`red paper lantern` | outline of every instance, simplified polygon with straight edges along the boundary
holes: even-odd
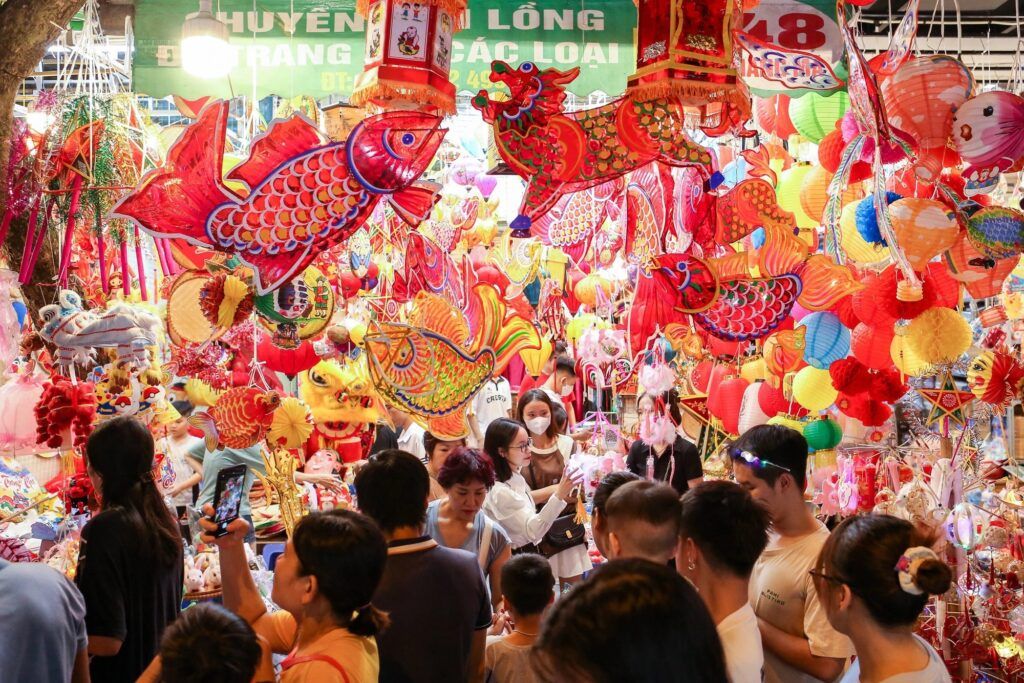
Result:
[[[854,308],[854,295],[849,295],[840,300],[832,309],[832,310],[839,318],[843,325],[852,330],[858,323],[862,322]]]
[[[738,434],[739,417],[744,393],[750,384],[747,380],[740,377],[733,377],[725,380],[721,383],[717,392],[718,397],[716,403],[717,412],[712,414],[719,418],[722,422],[723,429],[730,434]]]
[[[707,360],[698,362],[691,371],[690,375],[690,379],[696,391],[707,394],[709,387],[712,374],[715,364]]]
[[[707,407],[710,414],[717,416],[719,411],[718,405],[721,395],[719,390],[721,385],[728,373],[729,367],[723,364],[719,364],[714,367],[711,372],[706,392],[707,394]]]
[[[862,323],[853,330],[851,347],[853,356],[867,367],[873,369],[886,369],[893,366],[890,350],[891,342],[895,331],[891,328],[874,328]]]
[[[951,277],[963,283],[970,296],[975,299],[982,299],[994,296],[1000,293],[1003,283],[1020,261],[1016,256],[997,260],[993,267],[988,268],[971,264],[985,257],[970,243],[965,232],[961,232],[952,248],[943,254],[943,260],[951,272]]]
[[[466,8],[466,0],[421,0],[417,2],[402,0],[358,0],[357,10],[367,18],[364,72],[357,76],[350,99],[357,106],[371,105],[383,109],[407,109],[447,115],[455,114],[455,85],[449,81],[453,34],[461,29],[461,17]]]
[[[881,276],[873,273],[869,273],[860,280],[866,287],[852,295],[851,307],[859,321],[871,327],[891,327],[896,319],[889,313],[885,307],[879,305],[878,294],[880,287],[879,280]],[[891,296],[895,297],[895,286],[894,284]]]
[[[731,341],[720,339],[712,335],[708,335],[707,341],[708,347],[712,355],[719,357],[725,356],[734,357],[740,354],[746,345],[745,341]]]
[[[806,415],[808,411],[793,400],[787,398],[781,386],[777,388],[771,386],[765,381],[758,390],[758,402],[762,411],[771,418],[782,413],[799,417]]]

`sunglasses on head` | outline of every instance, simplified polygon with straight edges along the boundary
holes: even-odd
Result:
[[[761,469],[770,466],[786,472],[792,474],[792,470],[786,467],[774,463],[768,460],[760,458],[749,451],[733,447],[728,451],[733,460],[741,460],[754,469]]]

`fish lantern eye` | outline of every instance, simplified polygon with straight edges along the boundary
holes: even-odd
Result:
[[[401,137],[401,142],[405,145],[412,145],[415,140],[415,135],[410,132],[405,132]]]
[[[508,70],[508,66],[505,62],[499,61],[495,61],[492,65],[492,69],[496,74],[500,74],[504,73]]]
[[[531,62],[525,62],[521,65],[520,70],[525,73],[530,73],[535,69],[535,65]]]
[[[994,112],[994,107],[990,105],[984,108],[982,114],[987,117],[992,116]]]

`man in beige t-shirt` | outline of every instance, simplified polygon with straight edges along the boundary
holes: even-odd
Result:
[[[730,448],[736,481],[767,508],[772,519],[772,529],[768,545],[756,563],[750,579],[750,601],[758,618],[764,650],[766,683],[809,683],[835,680],[843,671],[854,650],[851,642],[832,628],[819,601],[809,572],[815,568],[820,551],[828,537],[828,530],[814,517],[813,510],[805,503],[803,494],[806,484],[807,443],[802,434],[785,427],[763,424],[744,433]]]

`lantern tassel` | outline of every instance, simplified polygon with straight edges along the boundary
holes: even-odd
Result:
[[[122,291],[125,297],[129,297],[131,290],[131,275],[130,275],[126,241],[123,236],[119,246],[121,271],[122,277]]]
[[[60,258],[58,281],[61,288],[66,288],[71,258],[71,254],[74,238],[74,232],[77,222],[77,216],[84,178],[81,174],[76,173],[72,182],[68,216],[64,233],[64,238]]]
[[[97,237],[98,264],[101,288],[105,295],[109,295],[110,292],[105,237],[101,227]]]
[[[144,301],[148,301],[148,291],[145,273],[145,267],[139,232],[137,226],[134,229],[134,248],[141,298]]]
[[[384,80],[377,81],[352,93],[349,101],[357,106],[364,106],[378,100],[406,99],[429,105],[443,115],[451,115],[455,113],[455,103],[448,97],[433,87],[414,84],[392,82]]]

